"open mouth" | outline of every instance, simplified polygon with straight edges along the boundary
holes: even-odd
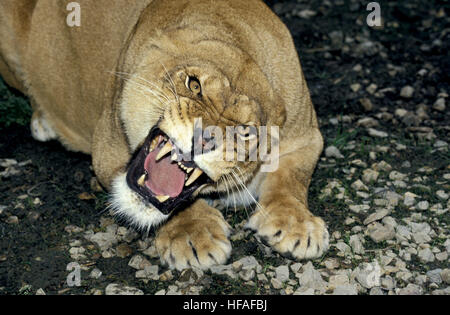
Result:
[[[130,188],[139,194],[142,198],[164,214],[168,214],[180,207],[183,204],[190,201],[192,195],[197,189],[212,180],[194,163],[190,157],[188,162],[185,154],[178,156],[175,152],[181,152],[170,138],[158,128],[155,126],[150,132],[143,145],[135,154],[129,165],[127,175],[127,182]]]

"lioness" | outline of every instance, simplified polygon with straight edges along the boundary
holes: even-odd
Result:
[[[225,263],[231,252],[230,227],[219,210],[213,208],[205,198],[221,200],[224,205],[245,207],[252,203],[258,204],[246,225],[281,254],[296,259],[313,258],[322,255],[328,246],[328,233],[323,220],[308,210],[307,192],[312,174],[323,147],[323,141],[308,90],[290,33],[279,19],[262,1],[258,0],[79,0],[80,26],[68,26],[68,1],[38,0],[1,0],[0,5],[0,73],[8,83],[29,96],[34,111],[30,128],[34,138],[41,141],[58,139],[70,150],[91,154],[96,175],[102,185],[111,191],[112,208],[115,214],[126,219],[140,229],[157,228],[155,243],[162,262],[179,270],[191,266],[205,269],[215,264]],[[237,137],[243,140],[254,139],[253,127],[279,127],[279,153],[278,168],[270,172],[261,171],[263,160],[219,160],[217,155],[226,151],[223,143],[199,154],[192,154],[194,145],[194,122],[200,118],[204,127],[215,126],[225,134],[227,127],[238,127]]]

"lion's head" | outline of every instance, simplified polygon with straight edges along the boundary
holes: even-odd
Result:
[[[191,52],[189,56],[179,56],[170,59],[156,52],[151,58],[144,58],[132,74],[121,74],[125,81],[120,106],[120,116],[133,155],[125,171],[115,178],[113,185],[113,203],[116,214],[124,217],[139,227],[146,229],[164,222],[172,211],[182,208],[188,202],[200,194],[226,194],[236,190],[247,190],[247,185],[260,170],[263,163],[271,163],[273,142],[279,140],[272,127],[280,126],[285,118],[283,105],[263,73],[253,60],[235,47],[223,47],[223,56],[219,59],[210,51],[209,55],[203,47],[196,47],[197,54]]]

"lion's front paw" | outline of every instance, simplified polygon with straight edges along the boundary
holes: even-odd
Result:
[[[195,267],[202,269],[206,269],[214,265],[225,263],[231,252],[231,244],[228,238],[230,231],[230,227],[223,218],[218,210],[211,208],[206,208],[199,213],[195,213],[195,209],[187,209],[174,217],[158,231],[155,244],[163,264],[167,264],[170,268],[175,269],[182,270],[186,268]]]
[[[309,211],[296,208],[272,209],[269,208],[265,210],[260,209],[251,217],[246,227],[255,231],[262,240],[266,242],[273,248],[285,257],[298,260],[316,258],[322,255],[328,249],[329,241],[329,235],[325,224],[323,220],[310,214]]]

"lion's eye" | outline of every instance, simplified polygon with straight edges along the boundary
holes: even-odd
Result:
[[[186,87],[196,95],[201,95],[202,91],[201,85],[198,79],[194,77],[190,76],[189,75],[186,79]]]
[[[257,132],[255,127],[254,126],[246,125],[240,125],[242,126],[238,126],[237,129],[239,135],[242,139],[247,140],[253,139],[257,136]]]

